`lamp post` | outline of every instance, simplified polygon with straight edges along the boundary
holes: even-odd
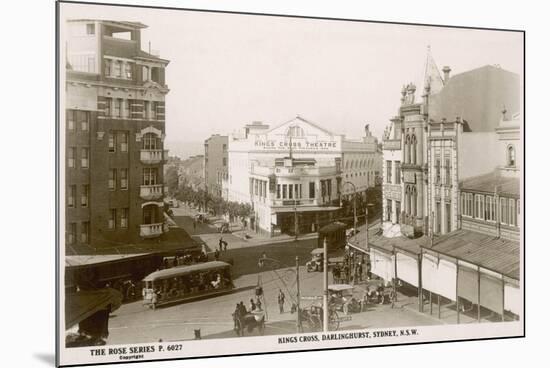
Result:
[[[353,233],[354,237],[357,231],[357,222],[356,203],[356,185],[349,181],[347,181],[343,183],[343,185],[348,184],[352,185],[354,193],[353,197],[353,201],[354,219],[354,231]]]
[[[264,252],[264,255],[258,260],[258,265],[261,269],[266,261],[287,267],[291,271],[295,273],[296,277],[296,283],[297,287],[296,294],[297,299],[296,306],[297,304],[296,317],[296,333],[302,333],[302,328],[300,314],[300,290],[299,267],[299,258],[297,255],[295,258],[295,270],[291,268],[285,264],[275,259],[267,257]]]

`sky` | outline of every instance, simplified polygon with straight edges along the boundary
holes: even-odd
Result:
[[[158,51],[161,57],[170,61],[166,71],[166,82],[170,90],[166,98],[166,146],[172,153],[183,156],[200,153],[201,143],[212,134],[228,134],[252,121],[260,121],[275,126],[298,115],[313,121],[335,133],[357,138],[363,135],[365,124],[369,124],[375,136],[380,137],[391,118],[397,114],[402,86],[410,82],[417,84],[417,98],[420,98],[428,45],[439,69],[446,65],[450,66],[452,75],[490,64],[520,74],[523,70],[523,47],[522,34],[517,32],[479,30],[297,18],[199,12],[64,3],[61,10],[61,20],[73,18],[104,19],[141,22],[149,26],[142,31],[142,49],[147,51],[151,41],[151,49]]]

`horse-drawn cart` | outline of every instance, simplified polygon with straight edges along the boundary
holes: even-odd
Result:
[[[239,336],[244,336],[245,329],[250,333],[256,328],[258,328],[259,335],[263,335],[265,330],[265,312],[260,310],[258,311],[252,311],[245,314],[234,313],[232,314],[234,322],[234,329],[238,337]]]

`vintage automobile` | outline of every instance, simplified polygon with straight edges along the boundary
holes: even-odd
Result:
[[[324,253],[323,248],[316,248],[311,251],[311,260],[306,263],[306,268],[307,272],[323,272],[323,265]]]
[[[329,305],[337,311],[342,311],[345,315],[352,313],[361,312],[360,302],[354,297],[353,293],[354,287],[348,284],[334,284],[328,286],[329,296]]]

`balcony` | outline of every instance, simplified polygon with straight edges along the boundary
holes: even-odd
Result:
[[[157,200],[162,198],[164,185],[163,184],[159,184],[157,185],[144,185],[140,186],[140,196],[142,199],[150,201],[151,200]]]
[[[401,140],[399,139],[395,139],[393,140],[384,140],[383,143],[383,150],[401,150]]]
[[[156,223],[154,224],[144,224],[140,225],[140,236],[143,238],[154,238],[160,236],[163,232],[163,223]]]
[[[144,164],[150,165],[157,164],[161,163],[164,159],[164,157],[168,158],[167,154],[168,150],[164,151],[160,149],[149,150],[144,149],[140,151],[140,161]],[[164,152],[166,152],[166,156],[164,156]]]

